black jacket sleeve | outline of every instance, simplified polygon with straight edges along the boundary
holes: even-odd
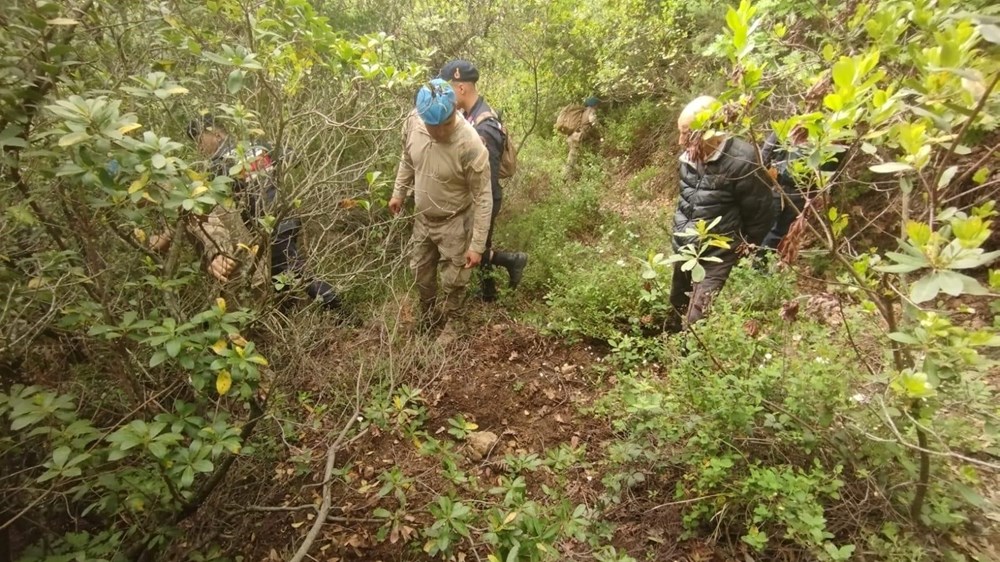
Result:
[[[771,187],[771,182],[763,167],[755,163],[742,166],[741,174],[734,185],[735,197],[739,205],[742,224],[741,233],[748,243],[760,244],[771,228],[776,218],[777,212]]]
[[[499,179],[499,172],[504,144],[503,132],[495,119],[490,118],[485,120],[475,127],[483,141],[488,151],[491,174],[491,183],[493,200],[501,200],[501,191]]]

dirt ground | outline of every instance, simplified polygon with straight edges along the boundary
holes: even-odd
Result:
[[[586,453],[580,464],[562,473],[569,478],[565,496],[574,503],[594,507],[603,488],[599,463],[613,431],[605,421],[583,411],[605,392],[609,385],[601,376],[601,350],[583,345],[569,346],[503,316],[486,323],[423,390],[428,414],[424,428],[438,439],[457,442],[462,471],[479,479],[481,488],[490,488],[505,471],[502,459],[506,453],[536,453],[543,459],[546,451],[562,444],[585,448]],[[418,530],[431,522],[419,519],[427,504],[452,486],[441,474],[441,461],[432,455],[420,455],[414,443],[404,441],[398,432],[382,432],[373,427],[338,456],[336,466],[348,469],[333,491],[333,511],[311,551],[317,561],[404,561],[431,560],[423,552]],[[287,560],[309,528],[320,499],[320,478],[327,439],[336,438],[318,427],[311,453],[311,473],[287,459],[273,462],[270,466],[239,471],[243,480],[234,489],[253,490],[251,498],[240,496],[240,503],[251,502],[255,508],[278,508],[270,512],[245,511],[220,536],[231,540],[231,554],[242,554],[246,560]],[[680,507],[662,503],[672,496],[675,474],[653,477],[621,504],[606,512],[604,519],[616,525],[612,545],[642,560],[711,560],[710,549],[698,542],[680,542]],[[393,511],[400,505],[392,496],[378,498],[378,474],[397,466],[417,482],[407,495],[409,511],[416,515],[394,542],[375,539],[382,521],[371,518],[374,510],[380,507]],[[459,415],[501,438],[480,461],[466,454],[469,444],[455,441],[446,431],[449,419]],[[543,469],[529,474],[527,496],[540,498],[542,484],[553,486],[554,474]],[[485,559],[485,548],[469,549],[466,560]],[[570,559],[588,559],[574,554],[574,545],[559,545]],[[214,523],[193,521],[192,531]]]

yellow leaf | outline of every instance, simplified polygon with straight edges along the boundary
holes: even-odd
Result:
[[[196,197],[203,193],[208,192],[208,187],[203,184],[204,183],[199,183],[192,191],[192,197]]]
[[[122,126],[118,128],[118,132],[122,134],[126,134],[134,130],[141,128],[142,125],[139,123],[133,123],[127,124]]]
[[[179,86],[175,86],[165,89],[168,94],[176,95],[185,94],[189,92],[189,90],[183,87],[178,85]]]
[[[243,347],[239,346],[234,346],[234,349],[237,354],[240,358],[244,358],[245,356],[245,352]]]
[[[216,354],[221,355],[227,348],[227,343],[224,339],[220,339],[212,345],[211,348]]]
[[[230,373],[226,370],[222,370],[217,374],[216,387],[217,391],[220,396],[224,396],[230,390],[232,383],[232,379]]]
[[[468,431],[473,431],[478,429],[479,428],[478,424],[467,422],[465,425],[465,429]]]
[[[296,529],[300,527],[304,524],[304,521],[300,521],[291,524],[291,527]]]
[[[256,255],[260,245],[255,245],[251,247],[243,243],[238,243],[237,249],[245,251],[252,255]]]
[[[64,26],[74,26],[80,23],[76,20],[68,18],[60,17],[52,19],[46,21],[47,25]]]
[[[503,522],[504,526],[510,523],[516,519],[517,515],[517,511],[513,511],[506,516]]]
[[[134,237],[140,244],[144,244],[147,240],[147,236],[144,230],[139,228],[135,228],[133,232]]]
[[[220,297],[216,299],[216,304],[222,313],[226,313],[226,301],[221,297]]]
[[[189,179],[193,181],[202,181],[206,178],[205,174],[200,173],[197,171],[189,168],[185,172]]]
[[[40,289],[44,284],[43,278],[39,277],[34,277],[29,280],[27,285],[29,289],[34,290]]]
[[[229,334],[229,340],[233,342],[235,345],[242,346],[246,346],[248,342],[239,334]]]
[[[546,552],[548,551],[547,547],[544,544],[540,543],[536,543],[536,546],[538,550],[542,552]]]
[[[149,181],[150,177],[148,172],[132,182],[128,189],[128,193],[131,195],[143,189]]]
[[[266,358],[260,355],[254,355],[246,359],[250,362],[258,364],[264,366],[268,366],[269,364]]]
[[[488,561],[491,562],[501,562],[500,558],[497,556],[493,554],[489,554],[488,557]]]

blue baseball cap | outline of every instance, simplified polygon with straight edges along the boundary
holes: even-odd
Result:
[[[439,125],[447,121],[454,112],[456,104],[455,92],[447,81],[440,79],[434,79],[420,89],[416,98],[416,111],[426,125]]]

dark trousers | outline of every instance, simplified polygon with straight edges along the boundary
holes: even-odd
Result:
[[[298,240],[302,229],[300,221],[295,218],[285,219],[278,223],[271,245],[270,277],[289,272],[306,279],[305,291],[312,300],[321,299],[326,307],[335,307],[340,305],[339,297],[332,286],[324,281],[316,278],[309,278],[306,274],[305,261],[298,249]],[[267,214],[266,207],[274,203],[277,191],[270,187],[262,198],[246,192],[246,202],[241,213],[244,223],[251,232],[255,229],[257,219]]]
[[[496,283],[491,273],[493,268],[492,257],[492,242],[496,218],[500,212],[502,200],[494,198],[490,224],[480,267],[480,284],[483,299],[489,302],[495,300],[497,296]]]
[[[667,327],[668,331],[679,331],[684,326],[691,325],[705,316],[713,298],[724,286],[732,269],[738,261],[738,256],[733,252],[725,252],[714,256],[723,260],[719,262],[701,262],[706,274],[704,280],[698,283],[693,283],[690,272],[681,271],[682,264],[678,263],[674,265],[669,301],[672,307],[672,317],[668,320]]]
[[[492,266],[491,259],[492,247],[492,243],[496,219],[500,211],[502,203],[502,199],[494,199],[493,201],[492,212],[483,257],[481,263],[481,267],[488,269]]]
[[[305,261],[301,256],[297,247],[297,239],[301,229],[297,226],[281,230],[286,221],[282,221],[279,225],[279,231],[275,236],[271,245],[271,275],[274,276],[289,271],[299,276],[305,276]],[[307,279],[305,290],[311,300],[321,299],[326,306],[334,307],[339,305],[339,298],[332,286],[324,281],[316,278]]]
[[[796,190],[784,190],[788,199],[780,198],[776,199],[774,204],[780,210],[774,224],[762,242],[762,253],[771,250],[776,250],[792,224],[800,214],[805,202],[804,196]]]

